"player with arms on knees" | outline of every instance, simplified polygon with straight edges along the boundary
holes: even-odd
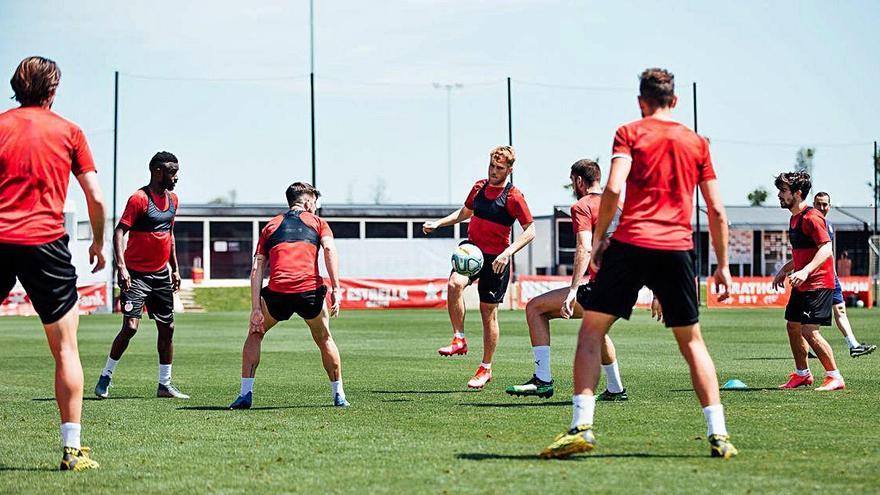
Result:
[[[286,195],[290,210],[271,219],[261,232],[255,255],[251,276],[252,309],[248,333],[242,352],[241,392],[237,399],[230,405],[229,409],[249,409],[252,404],[254,377],[260,361],[261,344],[265,334],[279,322],[290,319],[295,312],[305,321],[320,351],[323,365],[331,382],[333,402],[336,407],[349,407],[343,387],[340,356],[329,327],[329,318],[340,313],[340,281],[338,273],[338,256],[332,232],[327,222],[316,215],[319,191],[308,183],[296,182],[288,187]],[[318,268],[318,248],[323,248],[325,266],[330,280],[330,308],[325,303],[327,290]],[[269,281],[266,287],[262,286],[264,270],[267,259],[269,266]]]
[[[65,232],[63,211],[71,173],[75,176],[85,195],[93,237],[89,252],[90,263],[95,263],[93,273],[105,267],[103,252],[105,208],[92,155],[82,129],[51,111],[61,74],[55,62],[42,57],[28,57],[19,64],[11,79],[14,96],[21,106],[0,114],[0,301],[6,298],[18,279],[41,320],[55,364],[55,395],[61,418],[62,458],[59,469],[78,471],[98,468],[98,463],[91,459],[89,449],[81,446],[81,417],[83,394],[83,373],[78,351],[77,332],[79,324],[77,278]]]
[[[701,335],[693,259],[693,232],[691,224],[694,188],[698,186],[706,199],[712,240],[719,264],[713,278],[720,287],[720,299],[727,299],[731,279],[728,266],[726,213],[720,198],[719,189],[706,140],[671,118],[677,99],[674,93],[674,76],[665,69],[651,68],[641,74],[638,102],[643,118],[619,128],[615,136],[609,177],[600,202],[599,219],[593,234],[592,264],[598,268],[590,296],[586,302],[574,363],[573,419],[569,428],[541,453],[542,458],[559,458],[595,449],[595,438],[593,432],[596,388],[600,374],[601,348],[611,326],[620,318],[629,319],[642,285],[650,288],[662,306],[665,325],[670,328],[689,367],[692,382],[707,421],[710,452],[713,457],[730,458],[738,453],[728,437],[715,368]],[[625,184],[626,196],[618,228],[609,242],[604,238],[616,210],[619,196]]]
[[[507,387],[506,393],[517,396],[536,396],[549,399],[554,393],[550,362],[550,319],[581,317],[583,307],[591,289],[588,281],[594,273],[589,269],[593,230],[599,218],[598,211],[601,194],[601,169],[594,160],[582,159],[571,165],[570,181],[577,201],[571,208],[572,227],[576,238],[576,246],[570,287],[552,290],[530,300],[526,308],[526,315],[535,362],[534,376],[524,384]],[[620,376],[614,344],[606,334],[602,349],[602,367],[606,374],[607,388],[597,399],[603,401],[620,401],[628,398]]]
[[[824,216],[814,208],[810,207],[805,199],[811,188],[811,176],[804,172],[786,172],[778,175],[775,180],[781,207],[790,211],[789,237],[792,247],[793,260],[785,265],[774,278],[774,287],[782,287],[786,276],[793,288],[785,311],[789,341],[795,364],[795,370],[780,388],[790,389],[814,384],[807,360],[808,346],[812,348],[825,369],[825,379],[818,391],[843,390],[845,383],[836,365],[832,349],[819,331],[819,326],[830,326],[832,318],[832,301],[835,284],[832,245]]]
[[[832,297],[832,308],[834,320],[845,340],[849,349],[850,356],[854,358],[873,353],[877,347],[876,345],[864,343],[860,343],[855,336],[847,316],[845,303],[843,297],[842,288],[835,268],[835,285]],[[830,195],[826,192],[819,192],[814,195],[813,207],[825,217],[829,236],[833,248],[834,236],[834,230],[830,222],[827,221],[827,216],[831,209],[831,200]],[[785,273],[791,270],[791,266],[780,271],[783,278]]]
[[[149,162],[150,183],[136,191],[129,199],[120,221],[113,231],[117,273],[123,317],[122,327],[114,340],[105,366],[95,387],[95,395],[102,399],[108,397],[113,373],[118,363],[138,329],[144,306],[148,309],[149,317],[156,321],[159,362],[157,397],[190,399],[171,382],[173,351],[174,315],[173,293],[179,290],[181,278],[179,273],[173,229],[179,199],[173,192],[178,179],[179,163],[172,153],[164,151],[155,154]],[[128,240],[123,249],[124,238],[127,233]]]
[[[500,334],[497,318],[498,305],[503,301],[510,278],[510,258],[534,239],[535,233],[532,216],[522,193],[508,181],[513,169],[515,158],[513,147],[499,146],[491,151],[488,170],[488,178],[477,181],[468,195],[462,208],[439,220],[424,222],[423,232],[428,234],[439,228],[456,224],[470,218],[467,243],[475,244],[484,254],[484,265],[478,274],[470,278],[453,271],[448,281],[447,304],[454,337],[450,345],[438,349],[439,355],[448,356],[466,354],[468,349],[464,333],[465,305],[463,294],[465,288],[477,280],[483,329],[483,359],[475,374],[468,382],[468,388],[482,389],[492,378],[491,364]],[[517,220],[524,231],[510,244],[512,227]]]

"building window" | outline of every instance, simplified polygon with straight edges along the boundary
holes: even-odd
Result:
[[[407,238],[407,222],[366,222],[366,238]]]
[[[201,265],[203,252],[203,222],[180,221],[174,223],[174,233],[179,269],[182,278],[192,278],[192,269],[195,264],[198,257],[198,264]]]
[[[423,224],[426,222],[420,221],[415,221],[412,226],[413,238],[455,238],[455,226],[450,226],[442,227],[434,230],[431,234],[425,235],[422,230]]]
[[[220,279],[235,279],[248,278],[251,270],[253,253],[252,236],[253,222],[210,222],[211,278]]]
[[[92,235],[91,226],[89,221],[82,221],[77,223],[77,240],[85,241],[92,240]]]
[[[333,233],[334,238],[343,239],[360,239],[360,221],[329,221],[328,223]]]

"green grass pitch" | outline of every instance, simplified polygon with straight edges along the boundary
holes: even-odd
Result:
[[[531,377],[533,364],[523,312],[501,312],[501,342],[493,368],[494,379],[483,392],[468,391],[464,385],[479,364],[481,343],[477,312],[468,315],[469,356],[441,359],[435,351],[451,337],[443,311],[348,311],[332,324],[342,356],[346,390],[353,407],[343,410],[332,408],[329,386],[316,349],[302,322],[287,322],[270,331],[255,384],[255,410],[224,411],[239,389],[240,351],[247,324],[247,312],[178,316],[173,377],[182,390],[194,397],[188,401],[154,399],[157,375],[154,326],[147,320],[116,370],[110,400],[92,400],[92,389],[121,320],[116,316],[83,317],[79,342],[85,373],[84,444],[92,447],[101,470],[76,474],[55,472],[60,455],[57,412],[53,397],[51,357],[36,318],[0,318],[0,493],[42,492],[95,493],[578,493],[595,492],[780,493],[807,492],[876,493],[880,455],[876,434],[880,418],[880,354],[852,360],[837,329],[825,329],[848,385],[847,391],[823,394],[810,390],[776,391],[792,368],[781,310],[720,310],[703,312],[704,333],[722,380],[741,378],[752,390],[722,392],[730,430],[741,455],[729,462],[709,458],[703,417],[671,335],[641,311],[612,330],[630,402],[598,404],[596,415],[597,451],[562,461],[543,461],[535,457],[570,421],[571,365],[578,322],[553,322],[553,365],[558,394],[549,400],[508,397],[503,389]],[[880,343],[877,311],[853,310],[850,315],[858,337]],[[821,377],[821,366],[812,360],[812,370]]]

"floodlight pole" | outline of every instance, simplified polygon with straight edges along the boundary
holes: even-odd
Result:
[[[880,163],[878,163],[878,142],[874,140],[873,166],[874,176],[873,189],[873,197],[874,219],[873,234],[874,236],[878,235],[878,199],[880,199],[880,190],[878,190],[878,174],[880,174]]]
[[[695,271],[698,281],[701,279],[701,267],[702,263],[701,256],[701,250],[702,244],[701,239],[700,204],[700,191],[698,185],[695,192],[696,232],[697,230],[696,241]],[[693,110],[694,132],[698,134],[697,86],[696,82],[692,82],[693,98]],[[699,305],[701,302],[701,292],[698,284],[697,293],[697,299]]]
[[[314,0],[310,0],[309,4],[310,8],[310,26],[309,30],[310,38],[310,111],[311,145],[311,180],[312,186],[317,187],[316,180],[316,158],[315,127],[315,92],[314,73],[315,69],[314,58]]]
[[[119,71],[114,71],[114,114],[113,137],[113,155],[112,160],[113,166],[112,183],[112,216],[111,233],[115,230],[117,219],[117,183],[118,129]],[[110,290],[111,314],[115,309],[116,298],[115,296],[116,262],[115,246],[111,248],[111,268],[110,273],[111,279]]]
[[[511,79],[508,75],[507,80],[507,103],[508,125],[508,145],[512,147],[513,146],[512,117],[512,100]],[[515,255],[511,257],[511,277],[516,282],[516,274]],[[511,229],[511,242],[512,244],[515,240],[513,229]],[[513,173],[511,170],[510,179],[511,184],[513,184]]]
[[[452,205],[452,175],[453,171],[452,164],[452,136],[451,113],[451,100],[452,90],[462,88],[464,84],[458,83],[439,83],[435,82],[433,85],[435,89],[445,89],[446,93],[447,134],[447,172],[448,176],[447,193],[447,203]]]

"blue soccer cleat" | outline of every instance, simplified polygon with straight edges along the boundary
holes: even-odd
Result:
[[[238,396],[237,398],[229,407],[230,410],[250,409],[252,405],[252,392],[249,392],[243,396]]]
[[[344,398],[346,397],[339,395],[341,394],[336,394],[334,397],[334,406],[337,407],[349,407],[350,403]]]
[[[94,393],[98,398],[102,399],[106,399],[109,395],[109,389],[111,385],[111,376],[107,375],[101,375],[95,387]]]

